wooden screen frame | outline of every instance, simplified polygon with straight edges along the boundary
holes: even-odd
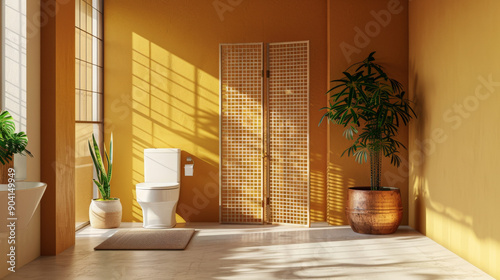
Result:
[[[287,46],[291,45],[300,46],[300,48],[305,49],[305,53],[306,73],[305,84],[306,98],[304,106],[306,106],[306,118],[301,120],[306,123],[306,140],[305,155],[306,167],[305,171],[307,177],[306,182],[307,194],[306,201],[302,203],[306,205],[306,213],[301,213],[306,216],[301,219],[294,219],[293,217],[289,220],[300,221],[300,223],[277,222],[276,220],[281,220],[272,217],[273,213],[273,197],[271,197],[273,177],[269,173],[268,180],[266,188],[266,193],[268,197],[267,201],[270,201],[269,214],[269,221],[273,224],[288,224],[310,226],[310,124],[310,112],[309,108],[310,92],[310,56],[309,41],[295,41],[291,42],[280,42],[267,44],[266,58],[267,58],[266,66],[268,71],[266,85],[267,112],[273,111],[272,105],[270,101],[270,97],[272,93],[270,88],[271,80],[277,73],[271,69],[271,58],[273,57],[270,48],[274,46]],[[271,117],[268,117],[268,121],[266,123],[268,134],[266,146],[269,157],[267,158],[269,163],[269,168],[267,172],[270,172],[272,165],[271,161],[273,160],[273,150],[271,146],[271,139],[274,135],[271,131]]]
[[[305,121],[307,125],[306,132],[307,145],[306,151],[307,195],[306,199],[307,209],[306,217],[299,223],[278,223],[274,222],[273,224],[298,224],[310,227],[310,130],[310,114],[309,110],[310,84],[310,56],[309,41],[297,41],[295,42],[288,42],[267,44],[264,52],[264,43],[236,44],[220,44],[219,49],[219,111],[219,202],[219,221],[222,223],[246,223],[239,221],[226,221],[223,217],[223,172],[222,168],[224,157],[222,144],[223,140],[223,66],[222,68],[223,48],[228,46],[260,45],[262,48],[262,68],[261,91],[262,89],[261,111],[262,155],[262,166],[263,170],[261,171],[262,195],[261,217],[261,221],[255,224],[262,224],[271,221],[271,209],[269,205],[270,199],[270,147],[270,139],[269,114],[270,110],[269,91],[269,74],[272,75],[269,71],[269,46],[280,45],[301,44],[305,44],[307,61],[307,105],[306,114],[307,116]]]
[[[260,108],[261,106],[260,118],[261,122],[260,133],[261,138],[260,145],[260,183],[262,184],[264,179],[263,174],[263,160],[262,156],[263,146],[263,139],[262,139],[264,131],[263,122],[264,115],[262,107],[264,83],[264,77],[262,77],[262,70],[264,67],[264,43],[245,43],[241,44],[220,44],[219,49],[219,128],[219,205],[219,221],[222,223],[234,223],[257,224],[262,224],[265,222],[264,209],[264,205],[263,201],[264,197],[264,193],[263,188],[261,188],[258,206],[257,205],[248,211],[248,207],[245,212],[260,212],[260,217],[254,217],[254,220],[247,216],[245,219],[245,214],[249,214],[244,212],[239,218],[236,214],[235,219],[227,220],[224,207],[225,206],[223,184],[224,184],[223,173],[223,162],[224,158],[223,143],[223,118],[224,114],[223,109],[223,91],[224,93],[223,84],[223,49],[226,47],[237,47],[239,46],[244,47],[257,46],[260,50],[260,68],[259,72],[260,80],[260,97],[261,101]]]

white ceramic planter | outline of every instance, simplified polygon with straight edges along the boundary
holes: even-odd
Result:
[[[122,215],[122,206],[120,201],[117,197],[113,200],[99,200],[93,199],[89,208],[89,213],[90,223],[93,228],[115,228],[120,226]]]

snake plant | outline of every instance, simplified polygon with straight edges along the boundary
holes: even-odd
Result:
[[[112,176],[113,152],[113,135],[111,135],[110,146],[109,156],[104,145],[104,153],[107,165],[108,170],[106,171],[100,151],[99,147],[95,139],[94,133],[92,135],[92,146],[90,141],[88,141],[89,150],[93,161],[97,176],[98,180],[94,179],[93,180],[97,187],[101,196],[102,200],[114,200],[114,198],[110,198],[110,183]]]
[[[14,154],[28,155],[33,157],[31,153],[26,149],[28,142],[27,136],[25,132],[15,132],[15,124],[13,118],[8,111],[3,111],[0,115],[0,162],[4,165],[10,162],[13,158]]]
[[[381,156],[390,157],[392,165],[399,166],[401,162],[399,155],[400,148],[407,148],[396,138],[401,121],[405,126],[416,115],[405,95],[402,84],[394,79],[390,78],[384,71],[382,66],[375,63],[374,52],[371,52],[367,58],[350,66],[343,72],[344,77],[331,81],[337,84],[326,93],[330,95],[329,107],[322,108],[326,111],[321,120],[326,118],[336,124],[342,125],[345,129],[343,134],[348,140],[353,140],[353,144],[342,153],[354,156],[356,161],[360,163],[365,162],[370,158],[371,170],[371,190],[380,190],[381,170]]]

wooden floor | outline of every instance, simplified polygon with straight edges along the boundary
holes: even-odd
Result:
[[[94,247],[113,234],[116,230],[100,230],[87,227],[77,233],[75,247],[69,249],[57,256],[41,257],[6,277],[6,279],[254,279],[260,280],[275,279],[426,279],[494,279],[485,273],[426,237],[406,226],[400,227],[397,233],[389,236],[362,235],[354,233],[347,226],[333,227],[322,224],[309,228],[286,226],[262,226],[222,225],[213,223],[193,223],[185,226],[198,230],[185,251],[93,251]],[[121,227],[141,227],[142,224],[123,223]]]

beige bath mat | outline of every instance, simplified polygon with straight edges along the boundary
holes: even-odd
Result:
[[[113,235],[93,249],[98,250],[184,250],[190,241],[195,231],[194,229],[177,229],[123,229],[119,230]]]

